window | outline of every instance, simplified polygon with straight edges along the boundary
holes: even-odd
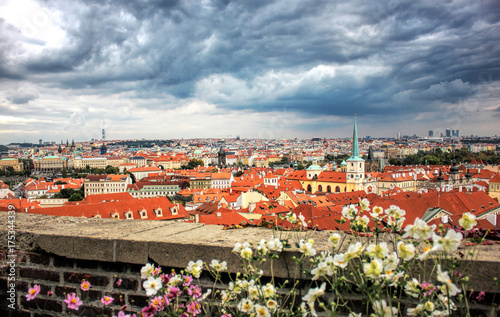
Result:
[[[140,210],[139,209],[139,214],[142,220],[143,219],[147,219],[147,211],[144,209]]]

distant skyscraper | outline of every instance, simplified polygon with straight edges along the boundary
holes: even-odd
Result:
[[[434,135],[434,131],[433,130],[429,130],[428,132],[428,136],[431,137],[435,136]]]
[[[451,137],[452,136],[451,131],[450,129],[446,129],[446,137]]]
[[[39,139],[39,145],[42,145],[43,144],[43,140],[41,139]]]
[[[398,132],[397,137],[398,140],[401,140],[402,136],[402,132]]]

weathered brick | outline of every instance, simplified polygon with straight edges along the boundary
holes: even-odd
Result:
[[[148,302],[147,302],[149,298],[145,296],[137,295],[129,295],[128,298],[129,304],[134,306],[142,308],[143,307],[148,306]]]
[[[118,287],[118,282],[119,278],[116,278],[114,283],[114,287],[115,289],[132,290],[137,290],[139,283],[138,281],[132,278],[123,278],[121,279],[121,283]]]
[[[127,272],[129,265],[123,263],[117,262],[102,262],[101,265],[101,269],[105,271],[119,273],[123,273]]]
[[[73,268],[74,266],[74,260],[63,257],[57,256],[58,257],[54,257],[53,265],[56,267],[62,267]]]
[[[29,311],[23,310],[22,309],[12,310],[9,309],[8,311],[4,311],[0,310],[0,314],[1,316],[16,317],[30,317],[31,315]]]
[[[28,252],[29,262],[29,263],[36,264],[38,264],[48,266],[50,263],[50,256],[46,254],[34,253],[30,252],[29,254]]]
[[[56,286],[55,289],[55,295],[58,297],[66,297],[67,294],[74,293],[76,292],[76,288],[74,287],[60,286]]]
[[[20,276],[26,278],[32,278],[38,280],[46,280],[55,282],[59,282],[60,281],[60,277],[58,272],[54,272],[52,271],[39,269],[29,268],[20,268],[19,273]]]
[[[44,308],[44,310],[49,311],[58,312],[62,312],[62,303],[58,301],[39,298],[35,300],[28,301],[23,297],[21,301],[21,306],[27,309],[36,309],[39,307]]]
[[[79,284],[84,280],[89,281],[91,285],[96,286],[107,286],[109,283],[110,278],[103,276],[98,276],[86,273],[69,272],[65,272],[64,275],[64,280],[68,282],[69,283],[74,283]]]
[[[84,260],[76,260],[75,263],[77,268],[90,269],[98,269],[99,264],[98,261]]]

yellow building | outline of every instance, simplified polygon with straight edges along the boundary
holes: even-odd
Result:
[[[12,167],[14,171],[18,172],[23,170],[23,163],[18,160],[19,159],[13,158],[5,158],[0,160],[0,169],[7,169],[8,167]]]
[[[489,184],[489,196],[496,199],[500,200],[500,173],[497,173],[494,177],[490,179]]]

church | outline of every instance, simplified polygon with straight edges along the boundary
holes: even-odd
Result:
[[[323,168],[316,164],[311,165],[305,170],[293,172],[287,179],[299,181],[306,192],[313,193],[333,193],[348,192],[364,190],[368,193],[376,192],[376,179],[372,179],[369,175],[365,173],[365,161],[360,157],[357,130],[356,116],[355,115],[352,143],[351,155],[347,160],[342,162],[340,170],[334,167],[334,171],[324,171]]]

